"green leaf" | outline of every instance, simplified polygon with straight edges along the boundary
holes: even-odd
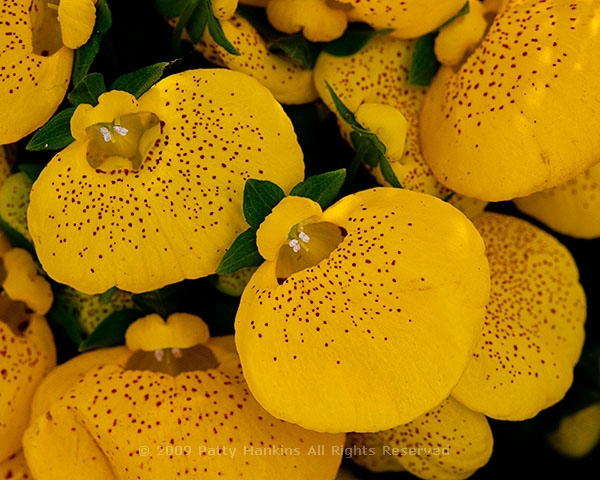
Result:
[[[185,7],[189,0],[156,0],[155,7],[158,13],[162,16],[169,18],[177,18]]]
[[[328,82],[325,82],[328,90],[333,100],[335,106],[338,113],[344,120],[348,124],[352,127],[355,128],[355,127],[362,128],[356,120],[353,112],[349,109],[346,106],[339,98],[333,89]]]
[[[25,148],[30,151],[36,151],[59,150],[67,146],[75,140],[71,134],[70,125],[70,121],[76,107],[70,107],[63,110],[57,114],[35,133]]]
[[[100,294],[99,293],[99,298],[102,304],[109,304],[112,299],[114,295],[118,290],[119,289],[115,286],[105,292]]]
[[[78,346],[83,340],[83,336],[81,328],[77,319],[73,312],[69,308],[65,300],[60,296],[55,295],[54,301],[50,310],[46,315],[49,322],[53,329],[58,329],[69,341]]]
[[[208,24],[209,13],[209,7],[205,2],[199,1],[186,26],[186,28],[193,44],[199,42]]]
[[[393,33],[393,29],[375,30],[367,24],[359,23],[354,23],[349,26],[341,37],[328,43],[323,44],[323,51],[334,56],[349,56],[355,54],[365,47],[368,42],[378,35]]]
[[[120,90],[128,92],[138,98],[160,79],[168,62],[161,62],[140,69],[130,73],[122,75],[115,79],[111,86],[111,90]]]
[[[179,310],[179,306],[182,302],[182,296],[187,294],[178,283],[173,285],[169,285],[159,289],[148,292],[132,295],[133,302],[146,313],[158,313],[164,320],[171,314]]]
[[[212,9],[212,4],[211,0],[205,0],[208,5],[208,29],[211,36],[219,46],[223,48],[229,53],[233,55],[241,55],[229,41],[226,37],[222,29],[221,25],[219,21],[215,16]]]
[[[98,103],[97,99],[102,93],[106,92],[106,86],[102,74],[98,73],[93,73],[88,75],[80,82],[76,85],[72,91],[68,94],[68,98],[74,107],[76,107],[81,104],[89,104],[95,107]]]
[[[229,274],[234,273],[243,268],[259,266],[264,260],[258,251],[256,243],[256,229],[250,228],[238,236],[223,257],[216,271],[217,274]]]
[[[440,64],[437,59],[434,52],[434,45],[437,32],[433,32],[418,38],[416,42],[413,50],[409,75],[409,84],[417,86],[429,86],[432,80],[439,68]]]
[[[100,48],[104,34],[108,31],[112,24],[112,15],[106,0],[99,0],[96,4],[96,21],[93,32],[89,40],[81,47],[75,51],[72,78],[73,85],[76,85],[81,82],[88,73],[91,66]]]
[[[308,69],[312,69],[321,51],[321,47],[317,44],[309,41],[301,34],[285,35],[276,41],[269,47],[269,51],[272,53],[278,54],[282,52],[289,57],[300,62],[303,68]]]
[[[19,163],[17,166],[17,170],[26,174],[31,181],[35,181],[38,177],[45,166],[40,164],[27,162],[28,163]]]
[[[243,200],[243,212],[246,220],[252,228],[258,228],[265,218],[272,210],[285,196],[285,192],[277,185],[272,182],[264,180],[248,179],[245,185]]]
[[[124,309],[110,313],[94,330],[86,339],[79,343],[79,352],[82,352],[97,348],[102,348],[125,344],[125,333],[127,329],[132,323],[143,315],[139,310],[131,309]]]
[[[175,16],[179,18],[178,19],[172,34],[172,47],[175,52],[179,55],[181,49],[180,47],[182,35],[185,28],[192,17],[194,11],[198,5],[198,1],[199,2],[204,0],[188,0],[182,5],[182,9],[178,15]]]
[[[312,176],[297,185],[291,190],[290,195],[309,198],[318,203],[323,210],[333,203],[345,181],[346,177],[346,169],[340,169],[334,171]]]

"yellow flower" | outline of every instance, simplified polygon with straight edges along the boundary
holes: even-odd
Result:
[[[562,419],[557,429],[548,436],[547,440],[552,447],[558,452],[566,457],[575,458],[580,458],[586,456],[597,446],[600,441],[600,403],[594,403]]]
[[[24,457],[23,451],[19,450],[18,452],[12,455],[5,461],[0,461],[0,479],[21,480],[31,479],[32,477]]]
[[[206,69],[185,72],[164,78],[138,99],[125,92],[113,91],[100,95],[98,106],[80,105],[72,116],[71,129],[75,141],[51,160],[33,185],[28,212],[28,226],[41,264],[51,278],[88,294],[102,293],[114,286],[129,292],[144,292],[186,279],[198,278],[214,273],[222,256],[237,235],[247,228],[241,206],[244,185],[247,178],[268,179],[288,190],[303,179],[304,163],[291,121],[269,91],[246,75],[222,69]]]
[[[591,239],[600,237],[600,163],[596,165],[561,185],[535,193],[531,195],[514,199],[514,203],[522,212],[537,219],[556,232],[578,238]]]
[[[421,479],[460,480],[470,476],[487,463],[492,454],[493,442],[492,432],[485,416],[469,409],[450,396],[436,407],[409,423],[388,430],[372,433],[354,433],[348,435],[347,452],[355,463],[375,472],[388,471],[407,471]]]
[[[252,397],[245,383],[231,336],[210,338],[207,325],[198,317],[184,313],[171,315],[165,322],[155,313],[134,322],[126,333],[126,346],[95,351],[78,356],[55,369],[39,388],[34,402],[31,425],[25,433],[23,443],[26,460],[36,479],[88,478],[99,479],[173,478],[186,475],[210,478],[230,477],[303,479],[310,478],[334,479],[342,458],[333,447],[344,443],[346,434],[326,434],[309,431],[272,417]],[[311,447],[324,446],[324,455],[307,455]]]
[[[483,40],[462,65],[455,67],[442,67],[432,82],[423,105],[421,120],[421,136],[424,156],[437,178],[449,188],[467,196],[489,201],[509,200],[562,184],[588,169],[598,162],[600,119],[596,110],[600,81],[595,52],[599,49],[598,20],[600,16],[600,4],[594,0],[584,0],[574,3],[552,0],[542,3],[520,0],[509,0],[494,19]]]
[[[255,397],[274,416],[321,432],[377,431],[411,421],[445,399],[458,380],[481,333],[484,310],[489,290],[489,272],[481,238],[469,220],[454,207],[432,196],[400,189],[378,188],[349,195],[322,212],[318,204],[309,199],[291,196],[284,198],[257,229],[257,247],[266,260],[252,276],[242,295],[235,323],[236,342],[247,381]]]
[[[49,309],[52,302],[52,293],[49,285],[37,272],[36,266],[31,256],[24,250],[13,248],[3,253],[1,265],[2,269],[2,290],[0,294],[0,376],[2,383],[0,394],[0,463],[4,462],[21,450],[21,437],[29,422],[31,400],[35,390],[42,379],[56,364],[56,352],[53,336],[44,316]],[[11,460],[0,468],[10,468]]]
[[[569,251],[552,236],[529,223],[515,217],[488,212],[473,220],[484,240],[491,273],[491,289],[483,331],[465,371],[452,393],[455,398],[470,408],[495,419],[508,420],[523,420],[531,417],[562,399],[572,383],[574,367],[580,356],[584,339],[584,323],[586,319],[586,297],[579,280],[578,269]]]
[[[314,69],[315,84],[321,98],[330,109],[336,113],[342,136],[349,142],[350,128],[338,113],[326,85],[326,81],[342,101],[355,115],[357,120],[363,127],[376,134],[386,147],[386,156],[400,182],[404,188],[444,198],[451,193],[433,174],[422,154],[419,126],[419,116],[427,89],[409,84],[409,73],[415,41],[398,39],[385,35],[379,35],[371,40],[363,49],[351,56],[338,57],[321,52]],[[453,195],[450,202],[470,217],[480,214],[487,203],[459,195]],[[367,167],[381,185],[387,184],[379,168]]]
[[[312,70],[306,69],[297,61],[276,55],[270,51],[268,42],[260,36],[258,32],[249,22],[239,15],[235,15],[230,18],[221,22],[223,32],[239,53],[239,55],[233,55],[217,44],[208,31],[205,31],[203,37],[194,46],[203,56],[216,65],[224,66],[232,70],[244,73],[252,77],[269,89],[277,100],[285,104],[302,104],[314,101],[317,97],[317,93],[313,84]]]
[[[54,113],[64,98],[69,84],[73,62],[73,50],[83,45],[90,37],[95,21],[95,0],[53,0],[49,1],[37,0],[10,0],[0,12],[0,35],[4,40],[0,49],[0,109],[3,113],[0,122],[0,144],[12,143],[24,137],[44,124]]]

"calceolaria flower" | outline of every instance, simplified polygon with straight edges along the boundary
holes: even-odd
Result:
[[[407,471],[419,478],[430,479],[461,480],[470,476],[489,461],[493,447],[493,438],[491,429],[485,415],[469,409],[450,396],[440,404],[411,422],[388,430],[372,433],[353,433],[348,435],[347,450],[354,462],[374,472],[391,471]]]
[[[0,13],[0,35],[4,40],[0,47],[0,109],[3,113],[0,120],[0,144],[12,143],[24,137],[44,124],[54,113],[64,98],[70,81],[73,62],[74,49],[81,47],[90,37],[95,21],[95,0],[11,0],[4,3]]]
[[[165,321],[154,313],[136,321],[127,329],[125,346],[93,351],[76,357],[56,368],[39,387],[33,406],[32,421],[23,438],[25,457],[35,478],[40,480],[65,478],[116,479],[201,477],[206,478],[246,477],[251,478],[334,479],[341,461],[345,434],[328,434],[313,432],[272,417],[252,397],[244,380],[232,336],[210,337],[207,325],[198,317],[184,313],[172,315]]]
[[[563,418],[556,430],[546,437],[550,446],[562,455],[571,458],[581,458],[591,453],[598,445],[600,441],[600,403],[596,402],[581,409]]]
[[[600,118],[597,114],[596,104],[600,87],[600,75],[596,67],[596,52],[600,46],[597,24],[600,17],[600,4],[594,0],[584,0],[573,3],[560,1],[508,0],[494,18],[482,41],[461,65],[440,67],[428,91],[421,114],[421,137],[424,156],[437,178],[450,189],[468,196],[488,201],[508,200],[560,185],[588,169],[598,162]]]
[[[52,333],[44,317],[52,305],[53,298],[50,286],[46,280],[38,274],[35,262],[27,251],[17,248],[9,248],[2,252],[2,260],[0,266],[0,275],[2,286],[0,293],[0,377],[2,381],[0,392],[0,457],[0,469],[13,470],[15,461],[19,465],[18,459],[21,448],[21,437],[29,422],[31,401],[35,390],[43,378],[56,364],[56,350]]]
[[[378,137],[385,147],[385,156],[403,188],[433,195],[442,198],[451,197],[449,201],[471,218],[483,210],[487,203],[458,194],[454,195],[433,174],[422,153],[419,126],[420,111],[427,91],[426,87],[412,85],[409,80],[415,41],[398,39],[387,35],[378,35],[357,53],[347,56],[335,56],[322,51],[315,65],[314,72],[315,85],[322,100],[337,116],[341,134],[350,143],[351,127],[337,110],[327,84],[354,115],[360,125]],[[369,170],[381,185],[389,185],[379,167],[367,166]]]
[[[381,187],[349,195],[323,211],[317,203],[307,198],[287,196],[278,204],[259,226],[256,236],[258,249],[265,261],[252,276],[242,295],[235,323],[236,343],[249,387],[262,406],[275,416],[311,429],[330,432],[375,431],[393,427],[413,420],[444,400],[458,381],[480,336],[490,283],[488,266],[481,237],[473,225],[459,210],[435,197],[406,190]]]
[[[75,141],[54,157],[42,171],[32,187],[28,212],[28,226],[41,264],[51,278],[88,294],[102,293],[114,286],[129,292],[144,292],[186,279],[197,278],[213,274],[222,256],[235,237],[246,228],[241,207],[243,187],[247,178],[268,179],[288,190],[304,178],[303,158],[291,121],[268,90],[247,75],[223,69],[189,70],[166,77],[137,99],[124,91],[111,91],[101,95],[97,106],[79,105],[71,120],[71,131]]]

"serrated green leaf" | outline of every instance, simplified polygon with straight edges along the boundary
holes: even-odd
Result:
[[[298,61],[304,69],[312,69],[321,51],[321,47],[317,44],[309,41],[301,34],[285,35],[270,45],[269,51],[276,54],[283,52],[288,57]]]
[[[217,274],[229,274],[234,273],[243,268],[248,267],[255,267],[260,265],[264,260],[258,251],[256,243],[256,229],[250,228],[239,235],[234,241],[223,257],[216,271]]]
[[[229,53],[233,55],[240,55],[236,48],[232,45],[226,37],[222,29],[221,25],[219,21],[215,16],[212,9],[212,4],[211,0],[206,0],[208,4],[208,29],[211,36],[219,46],[223,48]]]
[[[97,348],[102,348],[125,344],[125,333],[127,329],[132,323],[143,315],[139,310],[131,309],[124,309],[110,313],[94,330],[87,338],[79,343],[79,352],[82,352]]]
[[[86,75],[83,80],[76,85],[72,91],[68,94],[68,98],[72,105],[76,107],[81,104],[89,104],[95,107],[98,103],[98,98],[102,93],[106,92],[106,87],[103,75],[99,73],[91,73],[93,74]]]
[[[115,79],[111,85],[111,90],[120,90],[128,92],[138,98],[160,79],[168,62],[161,62],[140,69],[130,73],[122,75]]]
[[[59,150],[67,146],[75,140],[71,134],[70,125],[70,121],[76,107],[70,107],[63,110],[50,119],[47,123],[36,132],[26,146],[26,150],[33,151],[38,151]]]
[[[393,32],[393,29],[375,30],[367,24],[355,23],[350,25],[341,37],[335,40],[323,44],[323,51],[334,56],[347,56],[354,55],[367,45],[368,42],[378,35],[384,35]]]
[[[258,228],[265,218],[272,210],[285,196],[285,192],[277,185],[272,182],[264,180],[248,179],[245,185],[243,197],[243,213],[248,224],[253,228]]]
[[[106,0],[99,0],[96,4],[96,20],[93,32],[89,40],[81,47],[75,51],[72,78],[73,85],[76,85],[81,82],[88,73],[91,66],[96,56],[99,51],[104,34],[108,31],[112,24],[112,14]]]
[[[414,46],[409,74],[409,84],[417,86],[429,86],[439,68],[440,64],[435,55],[434,50],[435,37],[437,36],[437,32],[433,32],[418,38]]]
[[[340,169],[334,171],[312,176],[297,185],[290,191],[290,195],[309,198],[318,203],[321,207],[324,210],[333,203],[345,181],[346,177],[346,169]]]

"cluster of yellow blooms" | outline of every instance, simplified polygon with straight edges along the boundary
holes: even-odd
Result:
[[[580,239],[600,238],[600,68],[594,56],[600,47],[600,2],[593,0],[260,0],[164,1],[160,4],[185,5],[179,16],[163,20],[212,66],[167,74],[136,94],[116,87],[69,108],[69,139],[33,178],[23,169],[18,146],[52,119],[72,90],[72,74],[78,52],[92,41],[102,0],[9,0],[0,9],[0,149],[0,225],[8,234],[0,236],[0,478],[152,479],[189,477],[343,479],[342,460],[349,459],[366,471],[404,471],[423,479],[466,479],[490,461],[494,440],[489,420],[523,421],[558,403],[570,389],[586,336],[587,299],[573,255],[550,231]],[[216,278],[239,298],[231,333],[217,336],[200,316],[186,311],[141,313],[124,328],[120,341],[57,361],[57,346],[46,317],[61,295],[80,314],[81,330],[90,336],[111,311],[135,308],[134,296],[208,277]],[[363,168],[377,185],[325,200],[328,184],[308,195],[305,156],[285,107],[314,102],[335,119],[340,137],[360,155],[380,154],[379,162],[364,160]],[[274,52],[268,36],[241,13],[243,7],[262,12],[273,30],[320,45],[335,42],[359,22],[376,32],[360,49],[341,56],[323,49],[310,67]],[[567,419],[548,441],[564,453],[579,457],[592,450],[600,435],[598,404],[581,412],[591,432],[582,443],[568,441],[578,417]],[[416,85],[409,79],[415,52],[428,34],[439,66],[430,85]],[[249,241],[258,260],[224,273],[223,262],[242,241]],[[509,201],[535,221],[494,211],[493,203]],[[180,23],[201,11],[209,18],[200,33]]]

